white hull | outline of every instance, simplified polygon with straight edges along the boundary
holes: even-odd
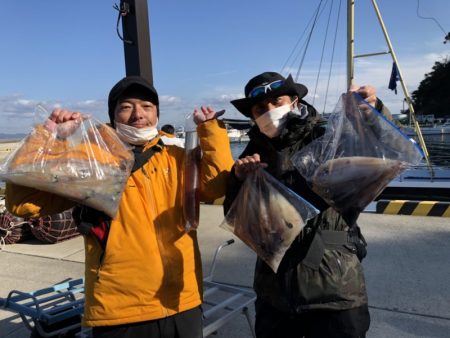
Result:
[[[435,135],[450,134],[450,126],[438,126],[434,127],[424,127],[420,128],[422,133],[422,135]],[[417,134],[416,133],[414,129],[415,128],[407,127],[401,130],[407,135],[410,136],[414,136]]]

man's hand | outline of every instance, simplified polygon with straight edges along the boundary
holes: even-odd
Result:
[[[214,119],[217,118],[225,113],[225,110],[219,111],[220,112],[215,112],[215,110],[209,106],[207,107],[202,106],[200,109],[201,110],[195,109],[193,113],[194,119],[194,121],[197,125],[208,120]]]
[[[61,123],[67,122],[67,121],[80,119],[83,115],[79,112],[74,112],[59,108],[53,110],[48,119],[58,124]]]
[[[369,85],[367,86],[362,86],[352,85],[349,90],[350,92],[359,94],[365,101],[373,107],[375,107],[375,106],[377,102],[377,90],[373,87]]]
[[[243,180],[247,177],[247,175],[255,171],[260,168],[264,168],[268,166],[267,164],[260,161],[260,157],[259,154],[255,154],[251,156],[247,156],[243,158],[236,160],[234,166],[234,171],[237,178],[242,181]]]
[[[368,85],[366,86],[362,86],[352,85],[349,90],[351,92],[355,92],[360,95],[363,99],[373,107],[375,107],[377,99],[376,94],[376,89],[372,86]]]
[[[73,134],[80,124],[82,120],[87,117],[79,112],[74,112],[59,108],[53,110],[45,124],[45,127],[52,132],[55,131],[58,137],[65,138]]]
[[[352,85],[348,91],[352,93],[358,93],[365,102],[361,101],[357,102],[358,107],[360,112],[365,120],[370,120],[373,116],[372,112],[372,108],[375,108],[377,101],[376,93],[376,89],[370,85],[366,86],[360,86]]]

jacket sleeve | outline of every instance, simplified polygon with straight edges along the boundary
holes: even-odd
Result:
[[[225,197],[223,204],[223,209],[225,217],[226,216],[231,207],[231,206],[238,194],[243,183],[243,182],[238,179],[234,173],[234,167],[233,167],[228,181],[226,194]]]
[[[201,174],[200,197],[202,201],[211,202],[225,195],[228,178],[234,162],[231,152],[228,136],[223,122],[215,119],[202,122],[197,128],[202,153],[201,168],[200,167]]]
[[[11,183],[6,183],[5,200],[6,208],[13,214],[20,217],[27,217],[36,218],[61,212],[73,207],[76,203],[60,196],[35,189],[18,185]]]

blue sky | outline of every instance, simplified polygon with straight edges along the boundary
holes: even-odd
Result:
[[[216,1],[210,0],[183,1],[148,0],[154,83],[160,95],[161,107],[161,123],[184,124],[184,116],[200,105],[211,105],[218,110],[226,109],[225,117],[242,118],[228,102],[232,99],[242,97],[244,84],[254,75],[270,70],[297,75],[301,57],[294,48],[297,42],[302,46],[306,38],[300,39],[321,0],[239,0]],[[0,133],[27,133],[36,121],[35,106],[40,103],[49,110],[59,106],[92,114],[105,122],[107,118],[107,95],[113,84],[125,75],[123,46],[116,33],[117,11],[112,8],[116,1],[104,0],[81,0],[73,1],[51,0],[40,1],[26,0],[2,2],[2,50],[0,57]],[[443,44],[444,34],[435,21],[420,19],[417,14],[417,0],[377,0],[400,64],[409,91],[413,91],[435,63],[450,55],[450,43]],[[297,80],[309,87],[309,95],[305,98],[321,111],[330,112],[336,103],[338,95],[345,90],[345,31],[346,1],[342,0],[341,19],[338,29],[332,75],[325,103],[332,47],[339,1],[322,0],[323,8]],[[357,84],[372,84],[394,114],[402,108],[403,96],[399,86],[398,96],[387,88],[392,64],[390,55],[356,60],[355,76]],[[356,0],[356,54],[386,51],[387,47],[370,0]],[[449,31],[450,0],[420,0],[419,15],[436,19],[445,31]],[[329,11],[332,3],[331,18],[319,80],[316,84]],[[293,51],[297,58],[287,59]]]

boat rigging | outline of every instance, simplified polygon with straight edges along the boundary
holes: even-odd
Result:
[[[414,127],[428,167],[433,176],[433,168],[431,164],[429,154],[418,122],[415,116],[415,112],[410,94],[408,90],[402,73],[399,61],[395,52],[376,0],[371,0],[376,15],[388,49],[387,51],[376,52],[364,54],[355,54],[355,29],[354,25],[355,17],[355,6],[356,0],[347,0],[347,49],[346,53],[347,69],[347,81],[346,88],[350,88],[354,83],[354,62],[356,58],[362,58],[390,54],[393,62],[393,66],[397,68],[397,75],[405,98],[405,102],[408,106],[410,114],[411,123]],[[318,25],[316,23],[330,1],[325,1],[321,0],[318,5],[301,36],[297,42],[287,60],[283,66],[281,72],[286,72],[289,60],[294,60],[289,64],[292,65],[301,55],[301,60],[297,72],[295,80],[297,80],[300,74],[302,66],[304,62],[307,50],[310,44],[312,34]],[[325,112],[325,107],[327,102],[330,79],[335,51],[336,42],[341,9],[341,0],[338,6],[336,23],[334,35],[328,79],[325,95],[323,112]],[[315,85],[315,90],[313,96],[313,101],[316,96],[317,85],[319,81],[324,53],[324,47],[322,49],[318,72]],[[332,0],[326,26],[323,46],[324,46],[326,41],[330,24],[331,11],[335,2]],[[305,35],[305,41],[296,56],[294,52]]]

